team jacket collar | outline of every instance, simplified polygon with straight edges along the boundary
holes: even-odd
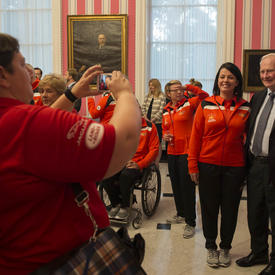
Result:
[[[209,97],[204,100],[210,102],[211,102],[219,106],[223,106],[225,101],[226,100],[219,96],[211,96],[213,97]],[[244,104],[245,102],[246,104],[246,101],[242,99],[241,98],[238,102],[236,97],[235,95],[232,99],[232,105],[236,107],[236,109],[240,106]]]
[[[184,104],[187,100],[188,99],[184,98],[178,102],[177,103],[175,106],[172,106],[172,102],[171,101],[164,107],[165,111],[166,109],[167,111],[176,109],[180,106]]]

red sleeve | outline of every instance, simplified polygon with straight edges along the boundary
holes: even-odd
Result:
[[[90,114],[93,119],[97,118],[101,118],[104,114],[106,106],[107,101],[109,97],[107,96],[103,96],[99,101],[97,106],[95,106],[95,102],[93,98],[89,98],[88,101],[88,109]]]
[[[188,165],[189,169],[189,173],[196,173],[199,171],[198,168],[198,160],[200,155],[202,140],[203,135],[204,131],[204,125],[205,123],[202,106],[200,104],[196,112],[193,124],[190,140],[189,144]]]
[[[193,110],[196,110],[201,101],[207,97],[209,97],[209,94],[206,92],[200,89],[199,87],[191,85],[192,84],[186,84],[187,90],[188,90],[194,93],[196,96],[189,99],[188,100]]]
[[[152,130],[150,134],[150,137],[148,141],[148,152],[142,160],[137,162],[137,163],[141,170],[142,169],[149,166],[150,164],[154,162],[158,155],[159,149],[159,139],[156,127],[152,122]]]
[[[25,117],[24,140],[24,151],[23,155],[25,159],[24,163],[33,174],[52,181],[63,182],[98,181],[104,176],[108,167],[113,152],[115,141],[115,131],[113,125],[104,125],[96,123],[89,119],[67,112],[46,107],[35,108],[35,112],[29,113],[29,118]],[[31,123],[26,123],[26,119],[31,119]]]

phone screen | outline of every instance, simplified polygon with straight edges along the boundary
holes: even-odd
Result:
[[[111,75],[109,74],[102,74],[98,76],[97,87],[98,90],[101,91],[105,91],[109,90],[109,88],[107,84],[106,83],[106,79],[109,78],[111,79]]]

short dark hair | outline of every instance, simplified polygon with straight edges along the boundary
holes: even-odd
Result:
[[[235,87],[234,94],[237,98],[237,100],[241,99],[243,94],[243,88],[242,90],[243,84],[243,80],[242,75],[239,69],[235,64],[229,62],[225,62],[227,63],[222,64],[219,69],[216,75],[216,76],[213,89],[213,95],[220,95],[220,90],[218,86],[218,80],[220,72],[223,68],[224,68],[230,71],[236,78],[238,82],[238,85]]]
[[[14,72],[13,71],[12,64],[11,65],[14,55],[14,54],[19,52],[19,43],[17,39],[13,37],[8,34],[2,33],[0,33],[0,66],[2,66],[10,73]]]
[[[79,74],[77,70],[73,68],[69,68],[68,71],[69,76],[72,76],[73,80],[78,81],[79,77]]]
[[[43,73],[43,72],[41,68],[37,67],[35,67],[34,70],[39,70],[41,74],[42,77]]]

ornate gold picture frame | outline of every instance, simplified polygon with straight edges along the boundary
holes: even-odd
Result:
[[[77,15],[79,16],[71,15],[67,16],[68,40],[68,67],[77,69],[78,70],[82,67],[87,67],[97,64],[101,64],[105,73],[109,73],[114,70],[118,70],[127,75],[127,15]]]

